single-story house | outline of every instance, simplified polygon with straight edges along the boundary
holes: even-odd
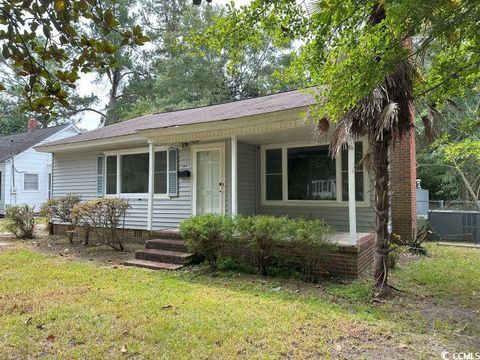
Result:
[[[297,90],[272,95],[215,105],[147,115],[87,132],[76,136],[42,145],[39,150],[53,153],[53,197],[76,193],[87,199],[104,196],[119,196],[129,199],[131,206],[124,226],[132,231],[132,236],[148,238],[148,233],[176,229],[182,220],[192,215],[206,213],[283,215],[310,218],[323,218],[339,232],[337,238],[347,252],[355,253],[355,273],[365,266],[360,259],[367,264],[371,259],[373,236],[367,236],[372,230],[373,212],[371,205],[369,177],[366,169],[358,164],[368,146],[366,139],[359,139],[352,148],[346,149],[335,159],[329,157],[329,139],[333,128],[322,144],[311,140],[314,120],[305,115],[315,102],[313,96],[306,92]],[[413,236],[415,224],[415,150],[413,137],[408,137],[394,148],[392,170],[397,190],[394,195],[393,230],[405,237]],[[362,256],[363,251],[368,251],[368,255]]]
[[[27,132],[8,135],[0,137],[0,214],[4,216],[6,207],[16,204],[27,204],[34,207],[38,210],[40,205],[51,196],[51,185],[52,155],[47,153],[37,151],[33,148],[46,142],[59,140],[67,137],[79,134],[80,130],[73,124],[68,124],[43,128],[38,128],[38,121],[31,117],[28,121]]]

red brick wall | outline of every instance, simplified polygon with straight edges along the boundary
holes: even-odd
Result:
[[[392,195],[392,230],[394,234],[400,235],[403,240],[410,240],[416,236],[417,221],[416,208],[416,167],[415,144],[415,135],[413,125],[410,134],[394,145],[391,155],[391,173]]]
[[[350,277],[357,277],[363,273],[372,264],[373,260],[374,241],[375,239],[374,234],[369,234],[359,240],[357,246],[345,245],[340,245],[335,250],[327,251],[322,254],[320,263],[318,265],[318,272],[327,275]],[[233,241],[223,248],[224,255],[239,259],[248,263],[253,264],[253,255],[250,249],[245,247],[243,242]],[[294,266],[298,266],[301,259],[297,250],[292,246],[288,244],[281,244],[276,247],[275,252],[280,261]]]

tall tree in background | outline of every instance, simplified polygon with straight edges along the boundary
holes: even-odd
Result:
[[[430,144],[419,141],[418,148],[418,176],[429,191],[430,197],[436,200],[443,200],[452,201],[453,206],[461,206],[469,208],[478,208],[478,201],[480,197],[480,161],[478,157],[478,152],[480,140],[480,96],[477,89],[472,89],[460,97],[455,97],[434,109],[425,108],[421,113],[422,120],[429,121],[426,117],[431,116],[436,118],[436,134],[439,139]],[[419,128],[423,125],[419,124]]]
[[[228,16],[218,21],[206,35],[216,48],[223,42],[229,45],[234,42],[240,45],[252,41],[260,29],[271,34],[280,44],[286,38],[298,40],[302,45],[291,74],[310,75],[312,84],[317,85],[315,95],[319,103],[310,113],[318,119],[326,119],[338,125],[330,147],[334,156],[345,143],[365,135],[369,138],[370,150],[364,161],[370,164],[374,173],[373,180],[376,241],[374,278],[376,293],[382,295],[388,293],[388,256],[390,237],[387,226],[390,219],[389,153],[394,142],[412,131],[413,101],[424,99],[432,108],[478,84],[480,77],[480,40],[477,29],[480,13],[478,1],[429,0],[420,2],[410,0],[360,1],[348,0],[318,0],[310,8],[291,0],[272,1],[266,0],[254,0],[250,6],[232,10]],[[426,128],[431,128],[431,121],[425,121]]]
[[[286,81],[279,77],[279,70],[285,68],[290,64],[292,51],[289,41],[281,52],[274,44],[274,40],[265,33],[258,33],[255,43],[248,43],[240,50],[236,43],[228,47],[214,48],[205,42],[202,36],[215,21],[225,16],[225,8],[217,6],[192,7],[189,0],[173,0],[165,2],[147,1],[141,6],[142,16],[141,24],[152,40],[139,62],[143,64],[144,70],[132,75],[123,91],[126,95],[120,99],[114,108],[109,109],[109,116],[126,119],[147,113],[207,105],[256,96],[298,87],[299,83]],[[228,61],[234,54],[238,61],[234,63]]]

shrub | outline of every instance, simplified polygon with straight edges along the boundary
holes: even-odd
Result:
[[[34,237],[35,222],[34,211],[34,207],[29,206],[26,204],[22,204],[20,205],[11,205],[6,208],[5,215],[7,222],[5,226],[6,230],[14,234],[17,238],[26,239],[33,239]]]
[[[91,233],[95,234],[95,239],[100,243],[111,247],[116,250],[120,251],[124,250],[123,242],[124,240],[122,231],[119,231],[119,228],[123,228],[125,219],[126,213],[130,206],[127,200],[118,198],[100,198],[76,204],[72,209],[72,219],[73,223],[83,227],[87,235]]]
[[[224,242],[232,239],[234,228],[232,218],[227,216],[211,214],[193,216],[183,221],[180,225],[180,231],[182,238],[186,240],[187,247],[190,251],[206,258],[211,269],[214,270],[217,268],[217,261]]]
[[[300,256],[300,263],[305,280],[310,281],[318,281],[319,262],[325,251],[336,249],[336,245],[329,241],[329,240],[333,233],[333,228],[322,220],[313,220],[297,219],[295,220],[291,220],[287,223],[288,229],[288,236],[297,250]]]
[[[237,226],[240,237],[247,242],[247,244],[252,250],[254,255],[255,265],[262,275],[267,275],[267,267],[272,264],[275,257],[274,251],[276,242],[282,241],[285,237],[286,233],[286,226],[290,220],[284,217],[279,217],[259,215],[260,216],[242,217],[237,217]]]
[[[73,194],[69,194],[60,198],[50,199],[41,205],[40,214],[43,216],[47,216],[50,221],[55,218],[64,223],[68,224],[68,230],[67,235],[71,243],[73,243],[73,232],[75,228],[75,223],[72,217],[72,210],[74,206],[80,203],[81,199],[79,195]]]

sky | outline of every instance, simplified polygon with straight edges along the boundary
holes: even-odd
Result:
[[[108,96],[108,84],[94,83],[97,77],[93,74],[83,74],[77,84],[77,90],[80,96],[91,95],[93,92],[101,101],[93,107],[99,110],[104,109]],[[90,130],[98,128],[100,123],[100,115],[94,112],[88,111],[81,114],[78,126],[83,129]],[[250,4],[251,0],[235,0],[234,3],[238,6]],[[232,2],[228,0],[212,0],[212,3],[217,4],[226,4]]]

